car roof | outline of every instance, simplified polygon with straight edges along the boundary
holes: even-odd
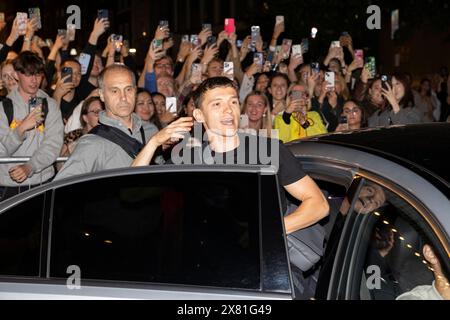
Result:
[[[431,124],[408,125],[404,125],[363,129],[362,130],[330,134],[313,137],[303,141],[311,141],[329,144],[339,145],[367,152],[390,160],[405,166],[427,179],[431,176],[442,185],[449,189],[450,183],[450,123],[429,123]]]

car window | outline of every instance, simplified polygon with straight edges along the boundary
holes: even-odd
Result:
[[[383,187],[371,181],[365,181],[355,202],[353,209],[357,213],[356,220],[363,221],[359,231],[362,235],[360,245],[356,247],[354,256],[359,257],[364,261],[355,263],[363,268],[355,268],[354,274],[360,277],[361,281],[355,280],[359,288],[359,299],[370,300],[393,300],[403,294],[409,295],[413,291],[430,290],[435,278],[432,271],[433,267],[425,257],[423,251],[425,245],[433,246],[432,241],[433,235],[431,230],[421,218],[415,208],[405,201],[402,197]],[[433,248],[438,253],[437,247]],[[445,261],[439,257],[441,262]]]
[[[42,228],[44,201],[44,195],[41,194],[18,204],[0,214],[0,275],[29,276],[39,276],[40,257],[41,247]]]
[[[81,279],[94,279],[117,280],[256,289],[260,288],[259,219],[258,175],[248,173],[181,173],[177,172],[133,175],[96,180],[56,189],[55,194],[50,276],[55,277],[67,277],[66,270],[71,264],[80,267]]]

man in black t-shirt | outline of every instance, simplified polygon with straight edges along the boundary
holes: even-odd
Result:
[[[278,169],[279,182],[290,195],[301,201],[301,205],[284,218],[286,233],[290,233],[309,226],[317,222],[328,215],[329,206],[321,191],[312,179],[305,174],[300,163],[284,145],[275,139],[239,134],[238,130],[240,113],[240,108],[238,91],[233,82],[226,77],[214,77],[206,80],[198,87],[193,96],[196,107],[193,114],[196,121],[203,124],[206,134],[206,143],[200,145],[187,157],[180,153],[180,149],[187,150],[181,145],[177,150],[176,146],[172,153],[172,162],[176,164],[199,164],[203,163],[210,164],[262,164],[275,165]],[[133,162],[133,166],[148,165],[153,155],[154,147],[147,145],[136,158]],[[174,137],[181,137],[180,132],[174,132]]]

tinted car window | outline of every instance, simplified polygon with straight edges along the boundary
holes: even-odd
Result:
[[[0,275],[39,276],[40,254],[41,246],[42,226],[44,202],[44,195],[39,195],[23,202],[15,206],[0,214]]]
[[[102,279],[169,283],[256,289],[260,287],[260,274],[258,186],[258,176],[254,174],[216,173],[172,173],[123,176],[85,182],[55,190],[54,218],[52,238],[51,277],[66,277],[66,270],[69,265],[80,266],[82,279]]]
[[[434,280],[432,266],[424,256],[423,249],[426,244],[432,245],[432,232],[422,220],[418,212],[400,196],[370,181],[366,181],[362,187],[354,207],[357,216],[356,220],[365,221],[361,225],[363,237],[356,256],[363,257],[362,266],[358,260],[355,265],[360,265],[364,268],[354,274],[361,276],[361,281],[355,280],[359,287],[359,298],[375,300],[393,300],[403,293],[410,292],[420,286],[431,286]]]

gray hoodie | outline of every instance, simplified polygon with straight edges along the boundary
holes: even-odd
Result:
[[[129,167],[133,160],[119,145],[106,139],[94,134],[86,134],[80,138],[74,150],[67,161],[57,175],[54,180],[60,180],[67,177],[110,169],[125,167]],[[108,117],[104,111],[99,113],[99,122],[103,124],[115,127],[121,130],[134,138],[140,142],[142,142],[140,130],[142,122],[139,116],[133,112],[132,117],[133,124],[132,133],[118,120]]]
[[[0,185],[5,186],[20,186],[35,185],[48,180],[54,176],[54,169],[52,165],[58,156],[60,152],[63,142],[63,123],[60,111],[55,100],[50,97],[43,91],[39,90],[36,97],[42,97],[47,99],[48,105],[48,112],[45,122],[45,128],[43,132],[38,129],[29,130],[24,135],[23,139],[20,138],[16,130],[10,128],[3,108],[3,104],[0,102],[0,142],[2,146],[1,157],[31,157],[27,164],[31,165],[32,171],[30,177],[20,184],[16,183],[10,177],[9,172],[9,168],[19,165],[19,163],[7,164],[0,164]],[[28,115],[29,111],[28,102],[25,102],[17,89],[8,94],[13,103],[13,108],[14,120],[22,120]]]

